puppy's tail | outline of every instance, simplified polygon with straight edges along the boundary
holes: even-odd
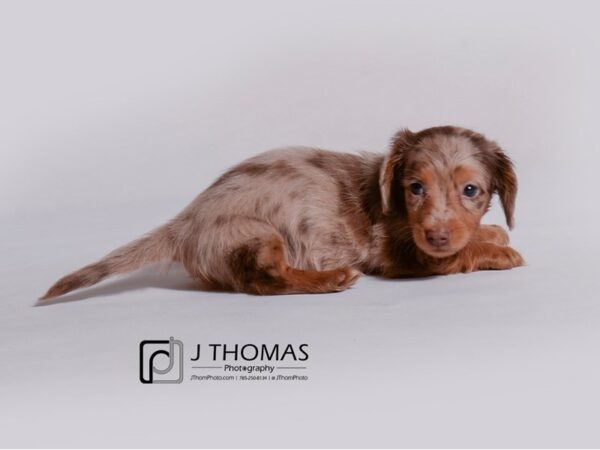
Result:
[[[129,272],[155,262],[166,260],[172,260],[175,252],[172,236],[168,224],[157,229],[143,237],[113,251],[97,262],[86,266],[58,280],[40,300],[50,299],[67,293],[76,289],[93,285],[111,275]]]

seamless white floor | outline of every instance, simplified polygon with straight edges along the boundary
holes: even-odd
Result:
[[[525,230],[515,234],[516,245],[528,257],[528,267],[506,272],[485,272],[415,281],[388,281],[365,277],[352,290],[333,295],[266,297],[198,292],[176,268],[166,275],[155,269],[115,280],[70,296],[70,302],[34,307],[36,298],[54,278],[92,259],[145,228],[143,223],[156,217],[141,211],[116,211],[104,218],[90,214],[69,216],[68,227],[63,218],[36,217],[11,224],[11,241],[3,258],[0,327],[2,331],[2,445],[39,445],[248,446],[314,445],[349,446],[593,446],[598,444],[597,418],[600,393],[597,383],[600,375],[598,281],[593,249],[583,239],[566,241],[563,236],[575,230]],[[137,381],[139,340],[167,338],[172,335],[188,343],[306,343],[310,344],[309,381],[274,385],[201,383],[186,381],[183,385],[146,386]],[[573,246],[583,246],[588,250],[575,255]]]
[[[0,7],[0,153],[1,239],[0,265],[0,446],[152,446],[581,447],[600,447],[597,419],[600,412],[600,299],[597,119],[600,36],[596,30],[597,4],[582,2],[286,2],[220,3],[198,2],[3,2]],[[36,306],[36,300],[59,276],[90,262],[170,218],[231,164],[262,150],[296,143],[342,151],[385,150],[389,137],[400,127],[420,128],[448,123],[475,128],[497,140],[516,161],[520,185],[513,243],[529,263],[521,269],[414,280],[387,280],[365,277],[351,290],[333,295],[265,297],[197,291],[179,268],[154,268],[106,282],[48,306]],[[308,343],[308,382],[270,384],[186,382],[180,385],[142,385],[138,379],[138,342],[171,337],[190,343]],[[503,224],[502,212],[495,206],[485,221]]]

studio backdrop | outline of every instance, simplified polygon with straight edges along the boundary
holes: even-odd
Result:
[[[0,1],[0,392],[0,446],[204,446],[597,447],[600,364],[599,242],[598,223],[600,64],[599,3],[591,1],[287,1]],[[265,150],[301,144],[341,152],[388,152],[391,138],[401,127],[416,131],[441,124],[471,128],[496,141],[515,163],[519,185],[511,243],[528,263],[512,270],[395,280],[364,276],[350,289],[336,294],[263,296],[201,290],[178,264],[154,266],[109,280],[45,304],[37,301],[55,280],[168,221],[231,166]],[[483,222],[507,227],[497,198]]]

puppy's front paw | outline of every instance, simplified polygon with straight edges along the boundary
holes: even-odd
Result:
[[[508,246],[509,242],[510,242],[508,232],[502,227],[498,225],[482,225],[479,230],[479,235],[480,241],[494,244],[500,246]]]
[[[357,280],[362,276],[362,273],[359,271],[350,267],[346,267],[335,270],[335,275],[332,281],[332,290],[337,291],[341,291],[346,289],[354,285]]]
[[[525,265],[525,261],[519,252],[510,247],[496,246],[486,259],[481,269],[491,269],[504,270]]]

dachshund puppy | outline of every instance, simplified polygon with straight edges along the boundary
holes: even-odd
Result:
[[[158,261],[175,261],[181,263],[195,280],[206,289],[228,290],[259,294],[319,293],[341,291],[352,285],[362,273],[393,277],[417,277],[492,269],[508,269],[525,264],[520,254],[508,246],[508,235],[501,227],[480,225],[480,219],[489,208],[493,193],[499,195],[508,225],[512,229],[517,182],[511,161],[497,145],[480,134],[463,128],[444,126],[426,129],[416,133],[404,129],[395,135],[388,154],[344,154],[309,148],[293,148],[269,151],[247,160],[227,171],[171,221],[142,238],[114,251],[99,261],[62,278],[48,290],[43,299],[53,298],[78,288],[92,285],[113,274],[125,273]]]

